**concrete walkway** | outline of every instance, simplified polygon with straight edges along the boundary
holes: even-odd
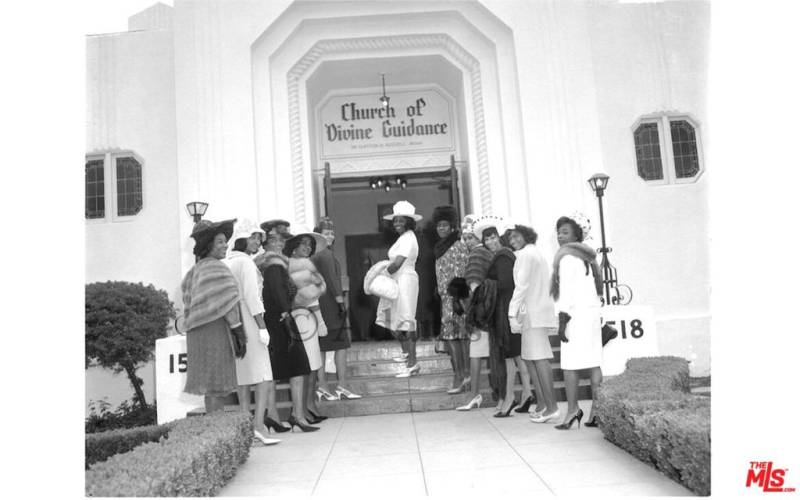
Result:
[[[693,493],[604,439],[601,430],[583,427],[564,431],[555,430],[552,424],[533,424],[521,413],[505,419],[493,418],[494,408],[485,408],[468,412],[446,411],[376,415],[330,419],[320,424],[321,430],[313,433],[282,433],[283,443],[268,447],[253,445],[249,458],[226,487],[220,492],[220,496],[316,496],[387,497],[454,496],[466,493],[470,497],[486,494],[489,499],[507,493],[539,498],[566,495],[610,495],[687,496]],[[591,402],[585,401],[580,404],[587,416]]]

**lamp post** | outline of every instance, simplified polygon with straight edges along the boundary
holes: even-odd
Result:
[[[601,235],[601,247],[597,251],[602,254],[600,266],[603,274],[603,282],[605,295],[604,299],[605,305],[624,305],[629,303],[632,299],[632,290],[626,285],[619,285],[617,279],[617,270],[609,263],[608,254],[613,250],[606,245],[604,222],[604,215],[602,199],[608,184],[609,176],[601,173],[592,175],[587,181],[598,199]],[[628,290],[627,297],[623,298],[620,288]],[[612,298],[612,289],[615,295]]]
[[[204,202],[193,201],[186,204],[186,208],[189,215],[192,217],[195,224],[200,221],[202,217],[205,213],[209,205],[208,203]]]

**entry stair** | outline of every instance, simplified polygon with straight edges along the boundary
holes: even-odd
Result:
[[[453,374],[449,356],[435,352],[435,341],[430,340],[417,342],[417,358],[422,368],[418,374],[408,378],[395,378],[397,374],[404,370],[405,364],[391,360],[402,353],[398,341],[354,342],[348,352],[348,372],[347,389],[363,397],[353,400],[317,401],[320,414],[336,417],[412,412],[418,412],[454,409],[469,402],[473,394],[468,390],[460,394],[450,395],[445,392],[452,387]],[[551,363],[553,371],[555,393],[557,401],[566,401],[563,372],[560,367],[560,341],[556,335],[549,338],[555,355]],[[281,420],[286,422],[291,412],[291,401],[288,381],[280,381],[276,388],[276,398]],[[480,392],[483,397],[483,408],[497,405],[492,399],[488,378],[488,360],[483,360],[480,380]],[[587,378],[581,377],[578,394],[579,399],[591,399],[591,389]],[[231,411],[238,410],[238,398],[235,392],[226,398],[225,409]],[[336,374],[326,374],[331,392],[336,388],[337,382]],[[517,400],[521,400],[522,385],[518,376],[515,387]],[[202,407],[189,412],[188,417],[205,413]],[[251,411],[254,404],[254,393],[251,392]]]

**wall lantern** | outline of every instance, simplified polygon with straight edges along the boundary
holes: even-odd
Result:
[[[193,217],[193,222],[195,223],[199,222],[205,213],[210,203],[195,201],[186,204],[186,208],[189,215]]]

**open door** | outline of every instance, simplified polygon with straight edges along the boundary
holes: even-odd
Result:
[[[333,205],[332,194],[331,171],[329,162],[325,162],[324,165],[323,190],[324,191],[323,198],[323,207],[324,215],[334,219],[332,212]]]
[[[450,184],[451,182],[450,191],[450,204],[455,207],[457,215],[457,220],[460,221],[462,217],[461,210],[461,202],[458,184],[458,169],[456,168],[454,155],[450,155]]]

